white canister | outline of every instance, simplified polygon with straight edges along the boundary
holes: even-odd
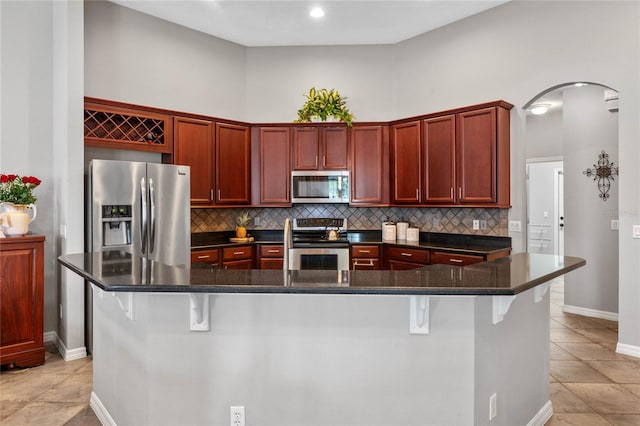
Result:
[[[419,241],[419,228],[408,228],[406,231],[406,240],[409,241]]]
[[[407,238],[407,232],[408,226],[409,226],[407,222],[398,222],[396,225],[397,233],[396,238],[399,240],[406,240]]]
[[[396,240],[396,225],[392,222],[384,222],[383,225],[382,239],[385,240]]]

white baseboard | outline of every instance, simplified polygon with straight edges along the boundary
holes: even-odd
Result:
[[[116,426],[114,419],[110,415],[106,408],[102,403],[96,394],[92,390],[90,400],[90,406],[100,421],[102,425],[112,426]]]
[[[618,321],[618,313],[603,311],[587,308],[577,306],[567,305],[563,305],[563,312],[585,316],[613,321]]]
[[[552,417],[553,413],[552,404],[549,400],[527,424],[527,426],[544,426],[547,421]]]
[[[85,347],[82,347],[70,349],[66,347],[55,331],[51,331],[43,333],[43,338],[44,342],[53,342],[58,350],[60,354],[65,361],[70,361],[87,357],[87,352]]]
[[[622,354],[635,357],[640,358],[640,346],[636,346],[625,344],[619,343],[618,341],[616,349],[616,352]]]
[[[49,343],[51,342],[55,343],[58,337],[57,338],[57,333],[54,331],[48,331],[50,332],[45,332],[43,335],[43,340],[45,343]]]

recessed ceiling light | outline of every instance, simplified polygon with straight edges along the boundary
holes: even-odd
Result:
[[[541,115],[546,113],[551,106],[550,104],[534,104],[531,108],[530,110],[532,114],[537,115]]]
[[[325,14],[323,9],[319,7],[313,7],[310,12],[310,16],[314,18],[320,18],[324,16]]]

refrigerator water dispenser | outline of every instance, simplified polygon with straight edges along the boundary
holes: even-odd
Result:
[[[132,209],[132,205],[102,205],[102,222],[103,238],[102,245],[103,247],[127,245],[131,245],[131,237]]]

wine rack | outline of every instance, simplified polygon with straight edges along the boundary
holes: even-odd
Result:
[[[114,105],[85,102],[84,115],[84,134],[85,146],[146,151],[170,154],[172,150],[172,122],[170,116],[140,109],[135,109]]]

